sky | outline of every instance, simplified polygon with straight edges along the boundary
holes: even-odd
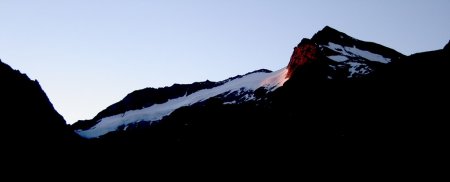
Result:
[[[358,39],[376,42],[395,49],[404,54],[440,49],[450,40],[450,0],[444,0],[264,0],[0,0],[0,59],[4,62],[28,75],[32,79],[37,79],[60,114],[70,123],[84,119],[90,119],[108,106],[120,100],[132,91],[149,87],[160,87],[169,86],[175,83],[189,83],[208,80],[217,81],[263,68],[277,70],[287,66],[294,47],[305,37],[309,38],[325,26],[329,25]]]

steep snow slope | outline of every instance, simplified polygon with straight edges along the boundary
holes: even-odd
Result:
[[[143,121],[156,121],[160,120],[165,116],[169,115],[174,111],[179,108],[201,102],[213,97],[225,94],[237,93],[248,94],[247,91],[253,91],[261,87],[264,87],[270,91],[272,91],[281,86],[287,81],[286,74],[288,69],[284,68],[276,72],[268,73],[258,72],[247,75],[237,79],[232,80],[220,86],[209,89],[206,89],[198,91],[189,95],[170,100],[168,102],[160,104],[156,104],[150,107],[139,110],[130,111],[117,115],[104,118],[95,126],[87,130],[78,130],[77,133],[83,137],[88,138],[97,138],[110,132],[118,130],[121,126],[126,126],[133,123],[137,123]],[[246,96],[247,100],[253,100],[254,96]]]

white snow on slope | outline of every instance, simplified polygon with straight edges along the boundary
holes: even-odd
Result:
[[[95,126],[87,130],[78,130],[77,133],[81,136],[87,138],[97,138],[110,132],[115,131],[121,126],[125,126],[132,123],[137,123],[143,121],[157,121],[170,114],[177,109],[197,103],[219,95],[224,93],[238,91],[243,89],[248,90],[255,90],[261,87],[265,87],[271,90],[273,90],[283,85],[285,81],[287,81],[286,75],[288,71],[286,67],[278,71],[270,73],[265,73],[259,72],[247,75],[241,78],[236,79],[214,88],[201,90],[185,96],[170,100],[168,102],[161,104],[156,104],[150,107],[139,110],[128,111],[125,113],[104,118]]]
[[[391,62],[391,60],[390,58],[386,58],[378,54],[373,53],[368,51],[357,49],[359,48],[353,47],[345,47],[341,45],[336,44],[331,42],[329,42],[328,46],[325,46],[335,51],[340,53],[345,56],[355,57],[356,56],[362,57],[368,60],[382,63],[386,63],[384,64]],[[334,58],[330,58],[331,56],[329,58],[336,61],[341,62],[341,61],[333,59]]]
[[[355,74],[361,75],[365,75],[369,73],[370,73],[371,70],[365,65],[361,63],[355,62],[349,62],[350,67],[349,71],[350,75],[349,74],[348,78],[352,78]]]
[[[335,55],[337,56],[329,56],[327,57],[337,62],[343,62],[349,60],[348,57],[339,55]]]

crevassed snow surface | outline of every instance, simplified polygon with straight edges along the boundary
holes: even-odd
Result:
[[[265,73],[259,72],[247,75],[241,78],[233,80],[215,88],[201,90],[185,96],[170,100],[162,104],[156,104],[150,107],[139,110],[128,111],[125,113],[104,118],[95,126],[87,130],[78,130],[77,133],[81,136],[87,138],[96,138],[116,130],[121,126],[125,126],[132,123],[137,123],[143,121],[157,121],[170,114],[177,109],[182,107],[191,105],[228,92],[239,91],[243,89],[248,90],[255,90],[261,87],[265,87],[271,90],[273,90],[283,85],[285,81],[287,81],[286,75],[288,71],[286,67],[278,71],[270,73]]]
[[[390,58],[386,58],[378,54],[373,53],[368,51],[357,49],[359,48],[353,47],[345,47],[341,45],[336,44],[331,42],[329,42],[328,46],[325,46],[335,51],[340,53],[345,56],[340,57],[336,57],[330,56],[329,58],[335,61],[342,62],[343,58],[342,57],[348,56],[353,57],[357,56],[362,57],[368,60],[383,63],[387,63],[391,62],[391,59]]]

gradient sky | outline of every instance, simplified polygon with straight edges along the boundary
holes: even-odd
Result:
[[[174,83],[188,83],[207,80],[218,81],[262,68],[277,70],[287,65],[293,49],[303,37],[310,37],[325,26],[329,25],[359,39],[373,41],[395,49],[405,54],[442,48],[450,40],[450,0],[251,0],[0,0],[0,60],[38,80],[58,111],[64,116],[69,124],[78,120],[91,118],[101,110],[118,101],[132,91],[143,88],[168,86]]]

